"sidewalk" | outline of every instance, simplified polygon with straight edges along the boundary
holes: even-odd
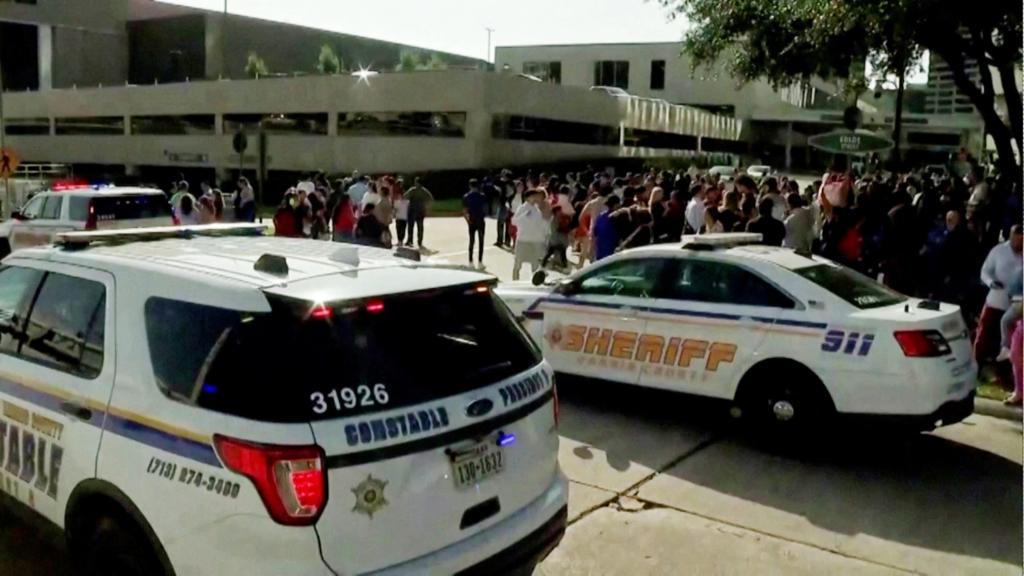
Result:
[[[980,397],[976,397],[975,402],[975,413],[1011,421],[1020,422],[1024,421],[1024,410],[1020,407],[1008,406],[999,401]]]

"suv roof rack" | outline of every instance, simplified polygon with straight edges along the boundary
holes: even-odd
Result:
[[[187,226],[171,226],[94,231],[65,232],[56,234],[54,244],[69,249],[88,248],[92,243],[118,244],[169,239],[190,239],[196,237],[261,236],[267,229],[267,225],[244,223],[222,223],[214,224]]]
[[[692,250],[703,251],[728,248],[746,245],[759,244],[763,241],[761,233],[710,233],[712,234],[694,235],[687,235],[682,238],[682,248],[686,250]]]

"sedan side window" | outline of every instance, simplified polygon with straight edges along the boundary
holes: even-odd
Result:
[[[25,339],[24,326],[27,313],[44,273],[35,269],[11,266],[0,267],[0,351],[16,355],[21,344]]]
[[[670,286],[670,297],[674,299],[700,302],[770,307],[789,309],[796,307],[793,300],[752,272],[728,263],[699,260],[683,260],[680,264],[677,276]]]
[[[579,282],[575,294],[592,295],[625,296],[629,297],[650,298],[655,291],[664,267],[664,260],[655,258],[638,259],[619,260],[602,267],[583,277]]]
[[[47,197],[38,217],[39,219],[58,220],[61,215],[61,210],[63,203],[64,196],[51,195]]]

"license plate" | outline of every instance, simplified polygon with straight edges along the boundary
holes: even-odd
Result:
[[[453,476],[457,488],[462,488],[474,485],[485,479],[495,475],[503,471],[505,462],[501,448],[492,442],[482,442],[453,456],[451,463]]]

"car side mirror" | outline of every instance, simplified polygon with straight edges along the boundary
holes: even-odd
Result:
[[[14,210],[11,214],[11,218],[15,220],[24,220],[26,219],[22,213],[18,210]]]
[[[579,288],[579,284],[575,280],[568,278],[564,278],[557,283],[555,290],[558,294],[565,295],[571,295],[576,293]]]

